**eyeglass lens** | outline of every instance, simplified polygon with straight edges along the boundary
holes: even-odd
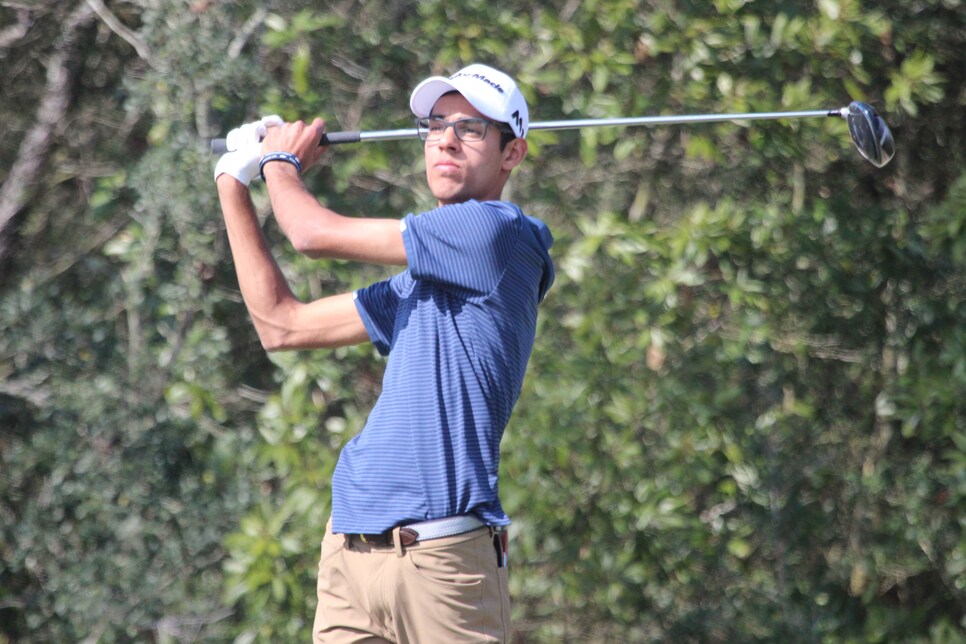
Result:
[[[465,142],[472,142],[481,141],[485,138],[489,122],[483,119],[475,118],[469,118],[459,119],[453,122],[449,122],[439,118],[417,118],[417,128],[421,139],[425,141],[434,141],[442,138],[445,132],[449,127],[453,127],[458,139]]]

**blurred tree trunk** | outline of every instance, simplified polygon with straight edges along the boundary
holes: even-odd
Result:
[[[45,90],[35,115],[35,122],[22,141],[16,158],[8,175],[0,188],[0,266],[9,252],[11,239],[15,234],[16,217],[28,203],[38,184],[42,181],[58,129],[63,126],[72,102],[75,74],[80,65],[81,40],[83,32],[94,20],[95,12],[86,0],[80,0],[62,25],[62,31],[54,46],[47,65]]]

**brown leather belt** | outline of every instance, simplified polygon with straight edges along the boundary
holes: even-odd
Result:
[[[357,538],[365,544],[377,547],[394,547],[393,534],[392,529],[383,533],[367,534],[357,534],[347,535],[351,538]],[[403,546],[410,546],[414,544],[418,541],[418,533],[408,528],[404,527],[399,530],[400,541]]]

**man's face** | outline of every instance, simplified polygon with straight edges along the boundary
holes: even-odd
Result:
[[[430,190],[441,206],[471,200],[499,200],[509,172],[519,161],[519,144],[512,143],[500,151],[500,130],[494,125],[489,125],[484,140],[476,142],[464,142],[457,138],[454,128],[447,128],[440,140],[426,141],[424,149],[427,179]],[[449,94],[439,98],[430,115],[451,122],[464,118],[485,118],[461,94]]]

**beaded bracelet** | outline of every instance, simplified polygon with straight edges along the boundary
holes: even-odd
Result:
[[[264,169],[265,164],[274,161],[283,161],[291,164],[296,168],[298,173],[302,174],[302,166],[300,161],[297,156],[286,152],[271,152],[262,157],[259,164],[259,171],[263,180],[265,180]]]

